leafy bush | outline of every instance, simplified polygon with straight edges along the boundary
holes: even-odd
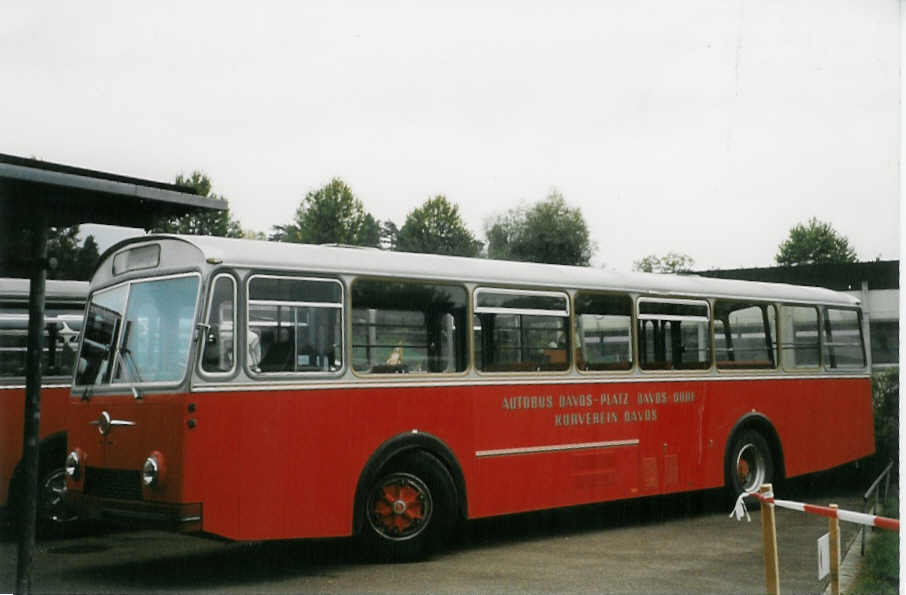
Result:
[[[869,544],[867,555],[863,558],[855,583],[850,588],[848,592],[853,595],[874,594],[898,594],[899,576],[899,546],[898,533],[894,531],[879,530],[873,536]],[[893,496],[893,506],[883,508],[882,514],[890,517],[899,518],[896,496]]]
[[[898,434],[899,425],[898,416],[898,369],[891,369],[874,374],[872,379],[873,389],[873,406],[876,448],[876,458],[881,465],[885,465],[890,460],[898,462],[899,439]],[[898,468],[898,463],[895,463],[894,469]]]

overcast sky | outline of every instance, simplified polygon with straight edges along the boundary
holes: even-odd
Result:
[[[593,263],[624,271],[644,255],[680,251],[694,257],[698,268],[768,266],[791,226],[816,215],[848,237],[861,259],[899,258],[900,16],[896,0],[722,0],[582,2],[303,2],[299,3],[101,2],[14,2],[5,4],[0,25],[0,152],[165,181],[197,168],[207,173],[245,228],[260,231],[290,221],[303,195],[339,175],[377,218],[403,223],[409,211],[439,192],[458,204],[466,222],[481,239],[487,218],[559,190],[570,204],[581,208],[598,248]]]

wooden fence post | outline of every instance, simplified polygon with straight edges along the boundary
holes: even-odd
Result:
[[[761,511],[762,527],[764,546],[764,556],[766,583],[766,592],[770,595],[779,595],[779,573],[774,503],[761,502]],[[772,484],[764,484],[759,489],[759,493],[763,494],[772,492]]]
[[[840,595],[840,590],[839,572],[840,568],[840,546],[839,519],[835,517],[828,520],[829,528],[830,577],[830,587],[831,595]],[[836,509],[839,507],[835,504],[829,504],[830,508]]]

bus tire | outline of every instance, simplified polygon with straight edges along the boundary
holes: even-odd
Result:
[[[436,457],[425,451],[418,450],[409,452],[391,460],[383,467],[369,487],[365,500],[364,521],[361,538],[367,552],[379,558],[392,561],[414,561],[426,558],[445,542],[453,526],[456,499],[454,483],[447,469]]]
[[[744,429],[736,434],[729,449],[726,464],[726,476],[727,486],[733,498],[746,491],[755,491],[762,485],[773,481],[775,468],[771,450],[766,440],[758,431],[751,429]]]
[[[38,497],[36,527],[36,537],[44,539],[61,536],[66,525],[75,520],[75,516],[66,506],[64,497],[65,487],[65,471],[63,466],[66,454],[64,445],[51,444],[41,448],[39,455],[39,464],[37,492]],[[25,474],[21,466],[17,470],[10,491],[10,509],[13,534],[19,536],[24,527],[25,505]]]

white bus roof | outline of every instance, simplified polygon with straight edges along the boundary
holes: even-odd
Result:
[[[327,245],[313,245],[200,236],[153,235],[128,239],[108,250],[105,256],[108,260],[118,251],[130,245],[164,239],[179,240],[195,246],[200,252],[203,261],[239,268],[281,270],[328,274],[348,274],[395,278],[408,278],[443,281],[470,282],[481,284],[601,290],[661,295],[738,298],[786,302],[819,303],[833,305],[856,306],[860,300],[847,294],[817,287],[711,278],[694,275],[678,275],[611,271],[595,268],[399,252],[367,248]]]
[[[90,283],[82,281],[47,280],[45,284],[45,296],[50,299],[79,300],[84,301],[87,297]],[[0,299],[6,298],[21,299],[27,300],[29,296],[30,279],[0,277]]]

